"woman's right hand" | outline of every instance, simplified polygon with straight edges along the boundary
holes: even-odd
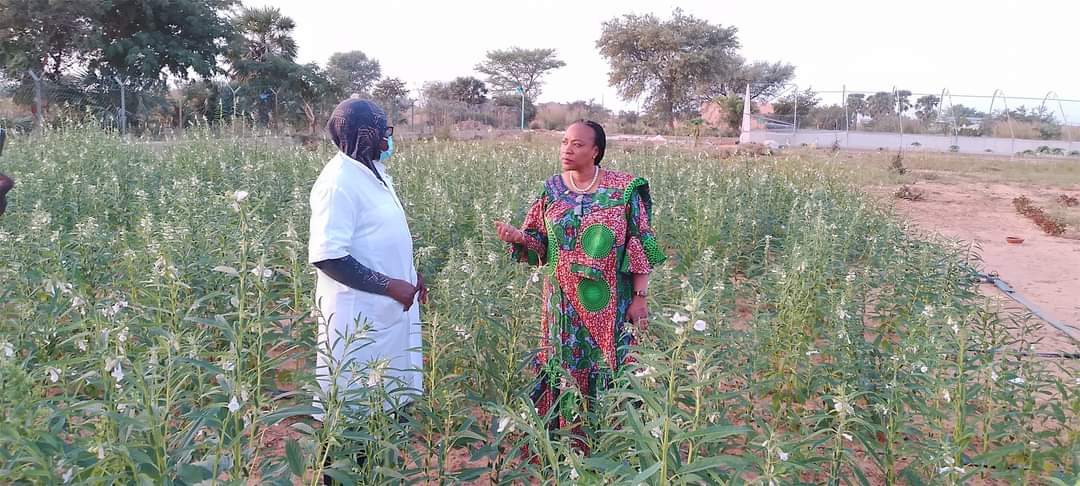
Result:
[[[523,244],[525,241],[523,232],[512,225],[499,221],[495,221],[496,230],[499,239],[505,242],[515,244]]]
[[[398,279],[391,279],[387,286],[386,295],[401,303],[404,311],[408,311],[415,301],[416,294],[419,292],[419,288],[406,281]]]

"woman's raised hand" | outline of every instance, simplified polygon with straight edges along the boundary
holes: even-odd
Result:
[[[499,221],[495,221],[496,230],[499,239],[507,243],[522,244],[525,242],[523,232],[512,225]]]

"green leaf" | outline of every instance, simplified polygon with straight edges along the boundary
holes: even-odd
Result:
[[[290,438],[285,444],[286,460],[292,474],[297,477],[302,477],[304,470],[304,462],[298,442]]]
[[[322,413],[322,409],[309,405],[301,405],[282,409],[266,415],[260,418],[260,422],[266,425],[273,425],[287,418],[299,416],[310,416]]]
[[[736,456],[725,455],[698,459],[691,463],[684,466],[678,470],[678,475],[686,475],[721,467],[736,469],[744,467],[748,464],[748,460]]]
[[[657,462],[650,467],[643,470],[628,483],[633,484],[637,484],[645,482],[649,478],[653,476],[660,469],[661,463]]]

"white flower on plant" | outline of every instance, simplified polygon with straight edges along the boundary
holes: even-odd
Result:
[[[241,405],[236,396],[233,396],[229,402],[227,406],[228,410],[232,413],[236,412],[240,409]]]
[[[539,282],[539,273],[534,271],[531,277],[531,282],[535,283],[538,282]]]
[[[851,283],[855,281],[856,277],[856,275],[854,272],[850,272],[846,275],[845,280],[847,283]]]
[[[782,461],[788,461],[789,457],[790,457],[789,453],[785,452],[781,449],[777,449],[777,454],[778,458]]]
[[[703,320],[698,319],[694,322],[693,326],[694,330],[700,332],[704,332],[708,327],[707,323]]]
[[[273,270],[264,266],[260,263],[251,270],[250,273],[257,277],[261,277],[263,280],[268,279],[273,276]]]
[[[75,471],[75,467],[72,467],[63,472],[62,477],[63,483],[70,483],[74,476]]]
[[[955,321],[951,315],[947,319],[946,324],[951,328],[954,333],[955,334],[959,334],[959,326]]]
[[[671,318],[671,321],[677,324],[688,322],[690,318],[681,314],[677,310]]]
[[[650,434],[655,438],[659,439],[661,435],[661,430],[659,426],[656,426],[650,430]]]
[[[836,311],[836,313],[837,319],[842,320],[847,320],[850,316],[850,315],[844,308],[840,307],[838,307]]]
[[[999,379],[999,375],[997,374],[995,370],[991,370],[991,375],[990,373],[991,380],[995,382]],[[1080,378],[1078,378],[1077,384],[1080,385]]]
[[[942,398],[946,403],[950,403],[951,401],[951,395],[949,391],[947,390],[943,390],[942,394]]]
[[[511,417],[503,417],[499,419],[497,427],[497,433],[502,433],[511,423]],[[511,429],[512,431],[512,426]]]
[[[948,474],[954,472],[961,475],[966,474],[966,470],[961,467],[947,466],[948,467],[943,467],[939,469],[939,474]]]
[[[812,349],[805,353],[807,357],[809,357],[815,355],[819,355],[820,353],[819,351]]]
[[[577,469],[572,467],[569,474],[569,478],[572,480],[576,480],[579,478],[579,474],[577,470],[575,470]]]
[[[238,203],[243,201],[249,197],[249,192],[244,190],[240,190],[233,193],[233,199]]]
[[[235,367],[234,363],[231,361],[224,361],[222,364],[222,368],[226,371],[233,371]]]
[[[373,362],[369,367],[368,374],[367,386],[374,387],[381,385],[384,371],[389,364],[388,360],[382,359]]]
[[[110,374],[114,379],[117,382],[116,385],[119,389],[120,383],[124,378],[124,374],[120,360],[116,358],[115,366]]]
[[[844,439],[849,441],[853,441],[853,437],[851,434],[847,433],[843,433],[841,434]]]
[[[126,343],[128,336],[129,328],[125,326],[117,333],[117,339],[120,344]]]
[[[126,410],[127,406],[125,403],[119,402],[121,403],[117,403],[116,407],[119,412],[123,412]]]
[[[838,399],[834,404],[834,410],[839,413],[850,415],[854,414],[854,410],[852,406],[848,403],[842,399]]]
[[[12,358],[14,355],[14,349],[11,343],[5,341],[0,343],[0,353],[2,353],[5,358]]]
[[[85,339],[81,338],[76,341],[76,345],[78,349],[82,352],[86,352],[88,348],[88,343]]]
[[[921,313],[923,317],[929,318],[933,318],[934,316],[934,309],[932,305],[926,305]]]
[[[489,252],[487,256],[487,260],[489,264],[495,264],[497,261],[497,257],[494,252]]]
[[[1022,377],[1016,377],[1010,380],[1009,381],[1009,382],[1015,385],[1022,385],[1026,383],[1025,379]]]
[[[643,368],[640,368],[634,372],[634,377],[641,378],[649,376],[655,371],[653,367],[648,366]]]
[[[58,383],[60,376],[60,370],[54,367],[50,367],[48,370],[49,380],[53,383]]]

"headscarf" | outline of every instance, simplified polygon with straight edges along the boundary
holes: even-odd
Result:
[[[387,129],[387,117],[384,111],[375,103],[369,100],[349,99],[340,103],[336,106],[327,123],[327,129],[333,142],[339,149],[344,154],[368,167],[381,182],[383,179],[371,161],[378,155],[375,150]]]

